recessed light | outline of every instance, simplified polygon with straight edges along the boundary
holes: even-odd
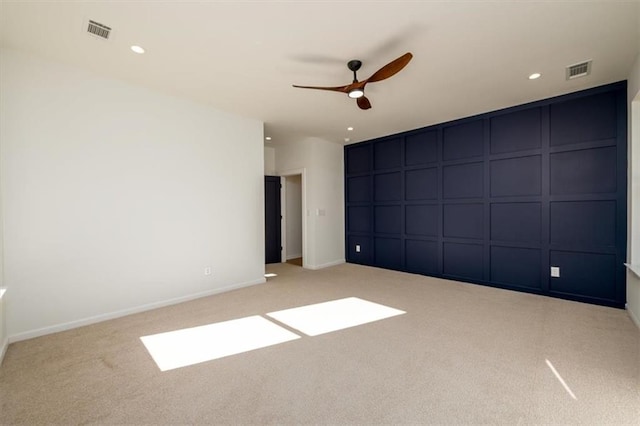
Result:
[[[131,46],[131,50],[136,53],[138,54],[142,54],[145,53],[145,49],[140,46],[136,45],[132,45],[134,46]]]
[[[347,129],[348,131],[352,131],[355,129],[352,127],[348,127]]]
[[[541,78],[541,74],[539,73],[535,73],[531,74],[528,78],[531,80],[534,80],[539,78],[540,76]]]
[[[268,136],[264,138],[266,139],[265,140],[269,141],[273,139],[269,136]]]
[[[345,143],[346,142],[350,142],[350,138],[344,138]]]

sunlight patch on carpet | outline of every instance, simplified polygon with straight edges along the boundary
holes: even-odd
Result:
[[[564,388],[567,393],[575,400],[577,400],[577,398],[575,395],[557,371],[551,362],[547,359],[546,358],[546,363],[547,365]]]
[[[146,336],[140,338],[161,371],[166,371],[258,349],[298,339],[300,336],[283,328],[260,316],[252,316],[244,318]]]
[[[355,297],[347,298],[274,312],[266,314],[270,317],[309,336],[315,336],[364,324],[407,313],[403,311]]]

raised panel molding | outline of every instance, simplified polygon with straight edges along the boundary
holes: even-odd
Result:
[[[443,168],[443,198],[448,199],[473,198],[479,198],[484,196],[484,182],[483,178],[484,170],[484,164],[479,162],[473,163],[447,166]]]
[[[443,252],[443,274],[449,276],[466,279],[475,280],[481,280],[484,278],[483,273],[484,266],[483,251],[483,246],[479,244],[453,243],[444,243]]]
[[[555,103],[550,106],[550,146],[556,146],[589,141],[615,138],[617,133],[616,106],[616,94],[612,91]]]
[[[400,206],[388,206],[375,206],[374,213],[375,233],[401,234],[401,210]]]
[[[374,176],[374,201],[396,201],[403,198],[401,191],[401,176],[400,172],[395,172],[393,173],[388,173],[378,174]]]
[[[470,204],[445,204],[443,207],[443,236],[450,238],[483,239],[484,235],[484,205],[480,203],[472,203]]]
[[[405,243],[405,247],[406,269],[411,272],[430,275],[439,274],[441,273],[439,266],[438,253],[438,243],[434,241],[415,240],[407,239]]]
[[[508,153],[540,148],[541,144],[542,125],[540,108],[532,108],[500,115],[490,119],[490,141],[492,154]]]
[[[432,130],[430,131],[424,131],[410,134],[405,137],[405,165],[407,166],[422,165],[437,162],[438,160],[438,134],[437,130]]]
[[[393,168],[396,168],[400,166],[401,161],[400,138],[382,141],[381,141],[374,144],[374,169],[377,170]]]
[[[614,247],[616,240],[616,201],[611,200],[607,201],[588,201],[554,202],[550,203],[550,235],[552,244],[565,244],[582,246],[607,247]]]
[[[359,176],[357,177],[352,177],[347,179],[347,198],[352,202],[371,202],[370,176]]]
[[[617,170],[617,151],[615,146],[556,153],[550,154],[550,191],[552,195],[616,193],[617,174],[621,172]]]
[[[405,200],[430,200],[437,199],[438,195],[438,168],[429,168],[425,169],[409,170],[405,172]]]
[[[550,251],[550,264],[560,269],[560,277],[552,278],[550,284],[551,292],[569,295],[590,297],[595,299],[614,300],[616,295],[616,289],[610,280],[615,273],[616,256],[612,254],[589,253],[562,251]]]
[[[476,120],[460,124],[456,124],[444,127],[443,146],[443,160],[453,160],[477,157],[482,156],[484,151],[483,134],[483,120]]]
[[[371,145],[359,145],[351,148],[345,152],[345,159],[346,173],[351,174],[366,173],[371,171]]]
[[[430,236],[434,237],[438,236],[439,230],[438,225],[440,221],[440,204],[433,204],[431,205],[406,205],[405,210],[405,232],[407,235],[420,236]]]
[[[509,247],[491,246],[491,281],[511,286],[539,289],[541,288],[541,249],[536,249]]]
[[[492,241],[507,241],[525,243],[538,243],[542,241],[542,207],[540,202],[521,202],[519,203],[492,203],[490,209],[490,237]]]
[[[347,208],[347,224],[349,232],[357,232],[364,233],[371,232],[370,220],[371,214],[371,208],[368,206],[351,206]]]
[[[491,197],[495,197],[537,195],[541,195],[541,180],[542,176],[541,163],[541,155],[498,160],[491,161],[490,170]]]
[[[402,241],[398,238],[375,238],[375,265],[381,267],[391,269],[401,269],[402,264],[401,247]]]
[[[373,245],[371,236],[351,235],[346,238],[348,247],[346,251],[349,262],[368,265],[373,264]]]
[[[345,174],[346,258],[350,262],[621,308],[625,304],[627,224],[627,126],[626,81],[575,93],[345,146]],[[551,277],[550,266],[560,268],[560,277]]]

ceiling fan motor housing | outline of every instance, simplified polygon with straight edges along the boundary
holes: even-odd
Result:
[[[347,63],[349,69],[354,72],[358,71],[361,67],[362,63],[360,60],[352,60]]]

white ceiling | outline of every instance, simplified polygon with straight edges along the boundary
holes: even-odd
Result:
[[[28,51],[104,75],[178,96],[204,102],[216,108],[265,121],[265,134],[273,137],[273,144],[292,142],[306,135],[343,143],[345,136],[356,142],[626,79],[640,47],[640,1],[591,1],[234,1],[13,1],[0,0],[0,46]],[[292,88],[291,84],[333,86],[349,84],[353,78],[345,63],[352,58],[364,61],[358,78],[365,79],[383,65],[409,51],[415,57],[403,71],[388,80],[367,85],[366,91],[373,108],[363,112],[345,94]],[[592,75],[570,81],[565,80],[565,66],[593,59]],[[86,35],[87,18],[110,26],[113,30],[109,42]],[[133,43],[143,46],[148,53],[139,56],[128,50]],[[543,73],[539,80],[527,80],[532,72]]]

